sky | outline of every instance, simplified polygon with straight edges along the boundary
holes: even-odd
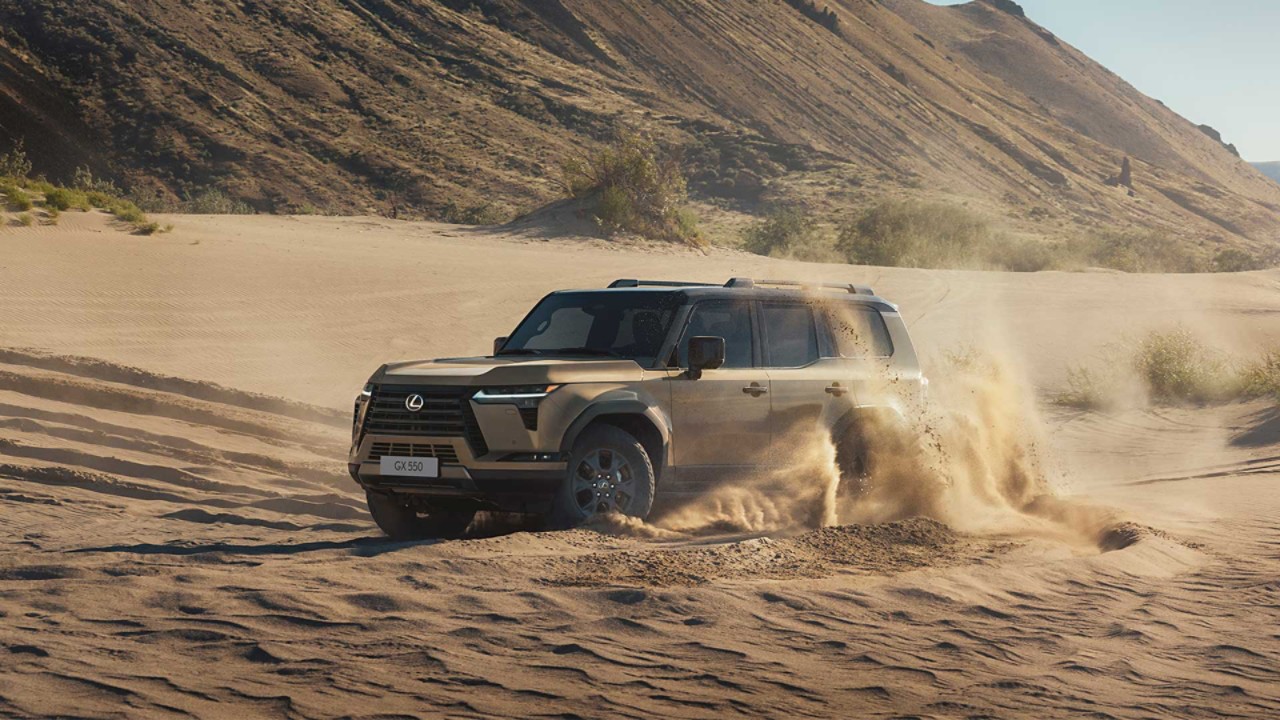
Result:
[[[1212,125],[1250,161],[1280,161],[1280,0],[1018,0],[1030,18],[1133,84],[1139,91],[1159,100],[1194,123]],[[940,5],[958,4],[950,0],[929,0]]]

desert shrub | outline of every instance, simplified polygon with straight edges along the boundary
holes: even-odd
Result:
[[[855,220],[841,227],[835,247],[849,262],[856,264],[929,268],[978,266],[985,264],[992,238],[991,229],[984,219],[962,208],[939,203],[912,201],[886,201],[868,210]]]
[[[87,191],[86,196],[90,203],[93,207],[105,210],[109,210],[116,200],[113,197],[100,191]]]
[[[73,208],[87,211],[91,209],[91,203],[84,192],[60,187],[55,187],[45,192],[45,203],[47,207],[62,211],[68,210]]]
[[[1094,368],[1083,366],[1068,367],[1066,387],[1053,396],[1055,404],[1086,410],[1098,410],[1112,406],[1116,399],[1114,376],[1108,376]]]
[[[1066,244],[1063,251],[1078,256],[1086,264],[1135,273],[1172,273],[1199,272],[1206,269],[1200,258],[1188,246],[1163,231],[1110,231],[1100,233]]]
[[[818,231],[817,221],[803,208],[795,207],[786,207],[775,209],[743,232],[743,247],[750,252],[761,255],[784,256],[794,247],[807,244]]]
[[[146,221],[144,222],[138,222],[134,223],[134,233],[140,235],[152,235],[160,233],[166,233],[172,231],[173,227],[172,225],[161,226],[158,222]]]
[[[1006,237],[994,239],[988,246],[985,255],[990,266],[1016,272],[1035,272],[1060,267],[1062,262],[1055,248],[1045,243],[1023,238]]]
[[[678,154],[661,150],[649,136],[624,130],[613,143],[585,157],[568,159],[561,164],[563,189],[572,197],[594,200],[593,215],[607,232],[630,232],[659,239],[701,245],[703,241],[695,223],[691,224],[692,216],[681,216],[681,210],[687,199],[687,186]]]
[[[1226,355],[1212,350],[1184,327],[1150,332],[1139,340],[1108,345],[1097,363],[1068,368],[1066,387],[1052,398],[1058,404],[1085,409],[1116,407],[1143,400],[1159,404],[1202,403],[1235,399],[1253,395],[1269,394],[1280,388],[1280,352],[1240,373]]]
[[[132,202],[125,200],[116,200],[108,209],[114,216],[123,221],[131,224],[140,225],[148,222],[145,213]]]
[[[700,238],[699,219],[697,213],[690,208],[684,207],[677,210],[675,218],[679,237],[686,238]]]
[[[32,209],[33,204],[29,196],[20,188],[15,185],[7,185],[4,189],[7,205],[11,208],[18,211],[28,211]]]
[[[441,211],[441,218],[444,222],[469,225],[499,225],[509,220],[509,215],[499,207],[489,202],[483,202],[472,205],[461,206],[450,200]]]
[[[322,209],[310,202],[305,202],[298,206],[295,212],[296,215],[324,215],[325,213]]]
[[[1245,368],[1241,374],[1240,383],[1241,392],[1246,397],[1260,397],[1269,396],[1280,400],[1280,350],[1271,350],[1260,359]]]
[[[18,224],[24,227],[30,227],[34,222],[34,217],[29,213],[24,212],[15,217]]]
[[[119,197],[125,195],[112,181],[100,178],[96,178],[88,167],[82,166],[75,169],[71,186],[72,188],[86,193],[91,192],[98,192],[108,196]]]
[[[1180,328],[1169,331],[1152,332],[1139,342],[1133,361],[1135,369],[1143,380],[1152,399],[1159,402],[1178,402],[1185,401],[1202,402],[1223,398],[1230,385],[1225,359],[1207,348],[1187,329]]]
[[[24,139],[18,138],[8,152],[0,155],[0,177],[7,177],[17,179],[25,178],[29,176],[33,167],[26,154]]]
[[[231,196],[218,188],[206,188],[194,194],[187,193],[184,200],[178,206],[176,212],[194,214],[249,215],[255,213],[254,208],[246,203]]]
[[[1214,257],[1212,263],[1214,272],[1242,272],[1262,269],[1267,265],[1262,259],[1246,251],[1234,248],[1229,248],[1219,251]]]

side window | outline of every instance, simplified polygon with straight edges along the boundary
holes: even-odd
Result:
[[[835,348],[839,356],[848,358],[889,357],[893,355],[893,347],[884,319],[876,309],[861,305],[843,304],[829,306],[825,311]]]
[[[714,301],[698,303],[694,307],[678,350],[678,362],[680,367],[688,367],[688,339],[697,336],[716,336],[724,338],[726,347],[725,368],[745,368],[753,366],[752,349],[751,306],[747,302]]]
[[[765,331],[767,364],[772,367],[798,367],[807,365],[818,360],[818,343],[813,311],[809,306],[797,304],[779,304],[763,303],[762,314]]]

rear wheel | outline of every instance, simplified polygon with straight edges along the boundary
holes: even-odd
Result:
[[[871,471],[866,436],[856,424],[847,428],[833,439],[836,451],[836,464],[840,477],[837,493],[840,497],[851,498],[859,497],[870,489]]]
[[[475,511],[434,509],[424,512],[392,495],[367,491],[367,503],[373,519],[386,535],[395,540],[413,540],[431,538],[454,538],[462,535],[474,519]]]
[[[652,508],[655,491],[655,473],[650,459],[642,444],[634,436],[614,426],[601,425],[586,430],[575,443],[568,462],[566,477],[556,496],[550,518],[555,527],[566,528],[578,526],[598,516],[609,514],[620,514],[645,519]]]

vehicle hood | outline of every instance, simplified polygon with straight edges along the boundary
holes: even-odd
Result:
[[[627,359],[594,358],[584,359],[510,356],[497,357],[452,358],[403,362],[386,365],[370,380],[376,384],[422,384],[487,386],[506,385],[559,384],[571,382],[623,382],[641,380],[644,371],[635,361]]]

